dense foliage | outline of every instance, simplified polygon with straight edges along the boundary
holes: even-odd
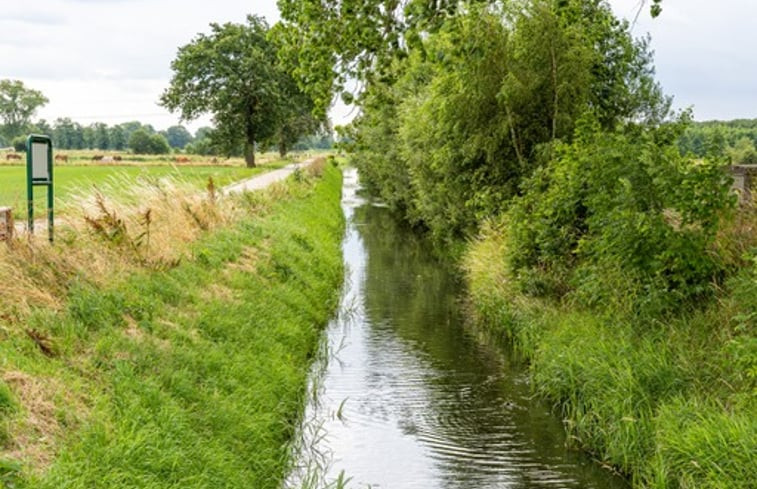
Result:
[[[180,111],[183,119],[190,120],[208,112],[213,115],[215,130],[211,133],[212,144],[225,154],[233,154],[242,146],[248,166],[255,166],[254,156],[256,144],[274,139],[282,154],[303,135],[313,132],[319,123],[312,118],[309,99],[298,87],[278,61],[276,45],[269,39],[269,28],[265,20],[257,16],[248,16],[246,24],[211,24],[211,35],[200,34],[190,43],[180,48],[177,57],[172,63],[174,74],[169,87],[161,96],[161,103],[171,111]]]
[[[6,144],[27,131],[34,113],[49,101],[40,91],[28,88],[19,80],[0,79],[0,121],[0,140]]]
[[[410,222],[427,228],[442,243],[452,245],[474,235],[483,221],[504,214],[508,234],[513,240],[507,263],[524,294],[579,299],[588,306],[624,299],[626,310],[660,313],[712,292],[710,281],[724,278],[724,265],[710,250],[719,228],[719,218],[733,203],[728,194],[729,182],[722,168],[728,160],[725,148],[707,150],[708,158],[695,161],[681,155],[678,145],[686,139],[689,114],[670,119],[669,102],[656,83],[648,39],[633,39],[628,23],[615,18],[607,2],[600,0],[531,0],[506,3],[472,2],[450,4],[442,20],[411,2],[405,5],[405,16],[379,3],[353,12],[355,19],[330,20],[342,34],[373,46],[373,56],[326,42],[305,47],[304,53],[321,49],[359,64],[342,74],[362,77],[364,88],[357,100],[362,112],[349,129],[354,157],[366,186]],[[281,9],[294,25],[306,17],[329,23],[328,12],[285,4]],[[376,39],[366,18],[389,14],[391,32]],[[618,281],[612,289],[604,286],[611,277]]]
[[[130,150],[135,154],[166,154],[170,152],[170,147],[168,142],[164,136],[160,134],[150,134],[145,130],[140,128],[131,134],[128,145]]]
[[[721,155],[725,154],[730,157],[732,164],[757,164],[757,125],[757,119],[739,119],[730,121],[713,121],[694,123],[683,133],[679,141],[679,145],[682,153],[702,158],[706,155]]]
[[[694,164],[679,155],[675,142],[683,126],[673,125],[660,128],[634,127],[622,131],[601,132],[595,120],[583,120],[572,143],[556,145],[554,158],[524,184],[524,194],[513,202],[505,217],[509,230],[508,265],[517,285],[528,295],[560,297],[566,293],[590,306],[613,304],[618,309],[656,314],[712,292],[709,282],[723,275],[723,261],[711,251],[719,227],[721,214],[734,202],[729,192],[730,182],[722,170],[722,161],[706,160]]]
[[[440,238],[458,238],[472,233],[483,218],[503,212],[512,198],[521,192],[521,182],[550,158],[554,141],[571,141],[576,122],[583,113],[591,113],[599,123],[597,130],[608,131],[625,124],[659,124],[667,112],[668,103],[653,80],[651,61],[646,41],[633,41],[626,24],[616,20],[604,2],[556,2],[540,0],[509,8],[471,5],[465,12],[449,19],[404,57],[395,59],[379,79],[371,79],[359,100],[363,111],[352,127],[357,161],[367,185],[414,222],[422,223]]]

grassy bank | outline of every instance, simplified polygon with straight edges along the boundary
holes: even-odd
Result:
[[[557,410],[562,414],[571,444],[592,452],[600,462],[630,476],[636,487],[671,488],[753,488],[757,475],[757,319],[757,261],[737,272],[705,307],[693,307],[673,317],[657,316],[630,317],[615,303],[587,309],[569,300],[557,301],[525,294],[516,284],[517,280],[508,270],[506,258],[510,244],[505,225],[490,225],[471,246],[465,261],[473,306],[481,325],[494,335],[507,337],[529,362],[535,391],[554,402]],[[612,278],[608,276],[602,287],[613,288]]]
[[[29,290],[32,297],[0,308],[2,362],[0,366],[0,446],[0,481],[8,487],[61,488],[278,487],[288,465],[288,444],[302,409],[307,370],[317,347],[320,330],[335,307],[342,266],[339,245],[343,228],[339,199],[341,177],[335,168],[327,167],[322,179],[304,175],[263,195],[251,194],[219,203],[211,192],[202,202],[191,198],[152,208],[150,244],[144,245],[145,213],[128,218],[99,216],[101,232],[96,227],[54,250],[40,245],[32,251],[19,243],[15,252],[26,258],[30,270],[19,270],[4,254],[0,275],[13,277],[21,290],[5,289],[5,297]],[[165,211],[172,232],[160,237],[160,211]],[[99,250],[80,259],[78,249]]]

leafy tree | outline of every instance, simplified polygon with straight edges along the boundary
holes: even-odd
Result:
[[[170,147],[165,137],[160,134],[150,134],[146,128],[140,128],[132,133],[129,140],[129,148],[136,154],[165,154],[170,153]]]
[[[733,164],[757,164],[757,152],[753,140],[747,137],[741,137],[729,151],[731,158]]]
[[[101,122],[98,122],[91,125],[93,133],[92,138],[92,147],[97,149],[104,150],[110,149],[110,132],[107,125]]]
[[[12,145],[15,151],[20,152],[25,152],[26,150],[26,144],[27,138],[23,136],[16,136],[12,141]]]
[[[629,302],[626,306],[655,314],[711,292],[711,281],[722,275],[723,267],[717,254],[711,252],[722,214],[733,205],[729,178],[723,170],[723,160],[705,160],[695,164],[681,157],[675,143],[686,121],[662,126],[631,126],[622,131],[606,132],[595,118],[587,117],[578,126],[576,139],[570,144],[557,144],[556,157],[526,182],[524,195],[516,199],[506,214],[509,265],[524,293],[563,296],[566,292],[591,305],[612,301]],[[619,293],[627,297],[612,296]]]
[[[213,134],[214,144],[229,154],[240,146],[244,146],[244,155],[248,166],[255,166],[255,143],[270,138],[276,131],[282,94],[278,83],[281,77],[275,49],[267,36],[269,29],[264,19],[257,16],[248,16],[246,24],[211,24],[211,35],[199,34],[193,41],[179,49],[179,53],[171,65],[174,73],[170,86],[161,97],[161,104],[173,111],[179,110],[183,119],[192,120],[204,113],[212,113],[217,130]]]
[[[218,148],[214,147],[212,136],[214,129],[211,127],[201,127],[196,131],[192,142],[187,145],[185,149],[187,153],[202,155],[218,155],[219,153]]]
[[[82,127],[83,148],[91,149],[95,148],[95,133],[94,128],[90,125],[91,126]]]
[[[121,125],[116,125],[110,128],[108,136],[109,140],[110,148],[114,150],[124,150],[127,145],[127,138],[124,130]]]
[[[52,135],[53,129],[51,125],[44,119],[41,119],[35,123],[32,128],[32,132],[37,134],[48,135]]]
[[[204,126],[199,128],[198,128],[194,135],[194,139],[197,140],[208,138],[210,138],[211,135],[213,131],[213,127]]]
[[[405,2],[381,0],[277,0],[283,22],[277,33],[282,42],[281,56],[291,68],[301,87],[315,101],[314,112],[319,117],[325,116],[335,94],[342,94],[349,103],[353,98],[347,88],[349,80],[371,81],[375,75],[383,76],[395,59],[404,57],[408,48],[417,48],[423,35],[436,31],[448,19],[474,3],[494,4],[495,0],[482,0],[463,2],[456,0],[409,0]]]
[[[470,6],[466,12],[452,16],[405,55],[394,59],[370,80],[358,101],[363,113],[353,123],[356,154],[355,160],[368,187],[412,222],[425,224],[440,238],[460,238],[474,231],[481,219],[504,210],[512,198],[521,192],[521,182],[549,159],[555,142],[572,140],[576,121],[586,112],[592,112],[606,131],[638,120],[657,125],[668,112],[668,103],[652,77],[651,61],[646,42],[631,39],[628,24],[616,20],[606,2],[532,0],[515,6]]]
[[[172,148],[184,149],[186,145],[192,141],[192,136],[188,130],[183,126],[178,125],[170,127],[163,132],[163,134]]]
[[[0,118],[3,122],[2,131],[2,135],[9,140],[24,133],[29,125],[33,116],[37,109],[45,105],[49,100],[39,91],[25,87],[21,81],[5,79],[0,81]]]
[[[283,97],[279,106],[279,119],[275,133],[269,138],[268,143],[277,148],[281,157],[285,157],[288,152],[304,135],[315,133],[323,124],[313,116],[313,103],[309,96],[302,92],[288,73],[282,73],[279,82],[279,86],[283,93]]]
[[[79,123],[75,122],[68,118],[59,118],[54,121],[52,134],[54,146],[60,149],[83,149],[85,145],[83,128]]]
[[[190,154],[204,155],[207,156],[212,155],[214,156],[219,154],[212,141],[208,136],[203,138],[195,139],[190,143],[186,146],[185,151]]]

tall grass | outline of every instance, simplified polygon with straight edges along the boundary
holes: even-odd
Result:
[[[693,307],[676,318],[629,315],[621,302],[590,309],[579,308],[569,298],[562,302],[530,297],[515,288],[505,258],[508,245],[507,225],[489,223],[480,237],[470,245],[464,263],[469,280],[472,308],[481,326],[509,339],[528,359],[535,392],[555,403],[556,410],[562,414],[570,442],[593,453],[603,465],[630,476],[636,487],[671,488],[752,488],[757,478],[757,316],[757,260],[750,261],[757,238],[753,209],[747,209],[735,216],[722,228],[716,251],[737,271],[718,293],[718,299],[702,307]],[[613,286],[610,279],[603,286]]]
[[[339,204],[340,176],[335,168],[322,168],[323,178],[310,174],[262,193],[221,200],[210,191],[200,197],[176,187],[139,190],[150,198],[124,207],[105,198],[95,198],[82,208],[88,217],[72,223],[55,246],[17,241],[1,259],[0,273],[21,284],[7,290],[18,304],[3,299],[2,377],[15,409],[8,416],[8,441],[1,450],[0,480],[18,487],[52,488],[185,487],[279,487],[288,465],[288,443],[301,414],[307,371],[318,344],[319,333],[334,308],[342,275],[339,245],[343,228]]]

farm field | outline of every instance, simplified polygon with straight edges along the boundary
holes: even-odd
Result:
[[[103,190],[110,196],[135,184],[168,179],[172,179],[202,188],[206,186],[209,178],[212,178],[216,186],[220,187],[285,165],[289,161],[269,159],[266,163],[252,169],[246,168],[241,161],[237,162],[230,160],[219,165],[179,164],[154,159],[142,162],[121,164],[57,164],[54,171],[56,206],[67,203],[73,195],[80,195],[96,188]],[[26,202],[26,165],[0,165],[0,206],[12,206],[17,217],[25,214]],[[40,215],[46,204],[46,187],[35,187],[35,208]]]

